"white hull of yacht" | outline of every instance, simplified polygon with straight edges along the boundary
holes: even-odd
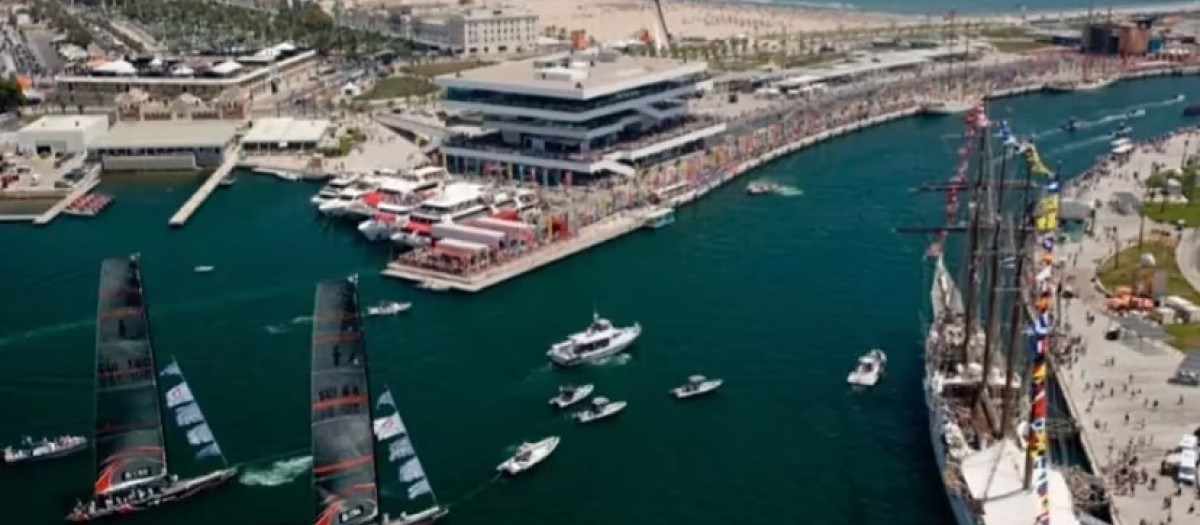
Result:
[[[370,242],[377,242],[389,239],[399,231],[399,225],[394,222],[381,221],[373,219],[369,219],[360,223],[357,228],[362,235]]]
[[[1109,86],[1113,84],[1115,80],[1109,79],[1099,79],[1090,81],[1074,81],[1051,83],[1046,85],[1045,89],[1052,92],[1065,93],[1086,92],[1095,91]]]
[[[965,113],[973,108],[975,104],[968,101],[962,101],[946,100],[944,101],[937,101],[926,103],[921,106],[921,111],[926,114],[931,115],[956,115]]]

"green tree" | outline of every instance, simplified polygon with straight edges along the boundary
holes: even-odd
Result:
[[[6,112],[15,109],[25,103],[25,97],[22,88],[15,78],[7,78],[5,79],[0,79],[0,111]]]

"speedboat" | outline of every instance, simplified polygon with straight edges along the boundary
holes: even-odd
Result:
[[[222,485],[235,477],[238,472],[238,467],[231,467],[192,478],[180,479],[176,476],[165,477],[153,483],[140,484],[135,488],[127,489],[121,493],[94,497],[92,501],[78,504],[66,519],[73,522],[86,522],[120,514],[126,514],[155,508],[171,502],[189,498]]]
[[[514,455],[497,466],[497,470],[508,475],[517,475],[535,466],[546,459],[557,447],[560,441],[559,436],[552,436],[533,443],[522,443]]]
[[[194,273],[209,273],[215,270],[215,267],[210,265],[200,265],[194,267]]]
[[[594,385],[590,384],[578,385],[580,386],[564,385],[559,387],[559,394],[549,400],[549,404],[555,408],[560,409],[566,408],[583,400],[589,396],[594,390]]]
[[[368,241],[375,242],[389,239],[401,229],[406,221],[406,217],[383,213],[379,213],[372,218],[359,223],[357,227],[360,232]]]
[[[1128,136],[1132,131],[1132,127],[1127,124],[1123,124],[1113,131],[1112,135],[1114,138],[1118,138]]]
[[[580,423],[587,423],[613,416],[621,412],[627,406],[627,402],[623,401],[611,401],[604,397],[597,397],[593,399],[590,407],[584,410],[575,413],[572,417]]]
[[[5,464],[13,464],[45,460],[63,457],[86,449],[88,441],[85,437],[68,435],[57,437],[52,439],[44,438],[37,440],[27,437],[23,438],[21,443],[15,447],[11,446],[3,448],[3,459]]]
[[[723,383],[723,379],[708,379],[702,375],[694,375],[689,377],[686,383],[678,387],[671,389],[671,394],[678,399],[685,399],[701,395],[712,392],[719,388]]]
[[[426,525],[431,524],[447,516],[449,512],[448,508],[438,505],[434,506],[412,514],[403,513],[398,517],[393,518],[385,514],[380,525]]]
[[[417,284],[418,288],[430,291],[439,292],[448,291],[452,288],[447,284],[443,283],[434,281],[422,281]]]
[[[1145,117],[1146,113],[1145,109],[1138,108],[1140,109],[1135,109],[1130,111],[1126,114],[1126,118],[1136,118]]]
[[[879,349],[873,349],[866,354],[860,357],[856,368],[847,376],[847,382],[853,385],[865,387],[874,386],[883,374],[887,361],[885,353]]]
[[[366,312],[366,316],[387,316],[396,315],[411,309],[412,303],[404,303],[392,301],[382,301],[376,305],[367,307]]]
[[[573,366],[606,358],[622,352],[640,336],[641,330],[640,324],[636,323],[632,326],[616,328],[606,319],[601,318],[594,312],[592,322],[585,331],[572,334],[564,341],[554,344],[547,354],[553,363],[563,366]]]
[[[1080,129],[1081,125],[1080,121],[1075,118],[1071,118],[1063,127],[1064,131],[1070,132],[1074,132]]]
[[[774,192],[779,189],[778,185],[767,181],[754,181],[747,186],[746,190],[748,195],[761,195]]]
[[[232,186],[237,182],[237,178],[233,174],[229,174],[221,179],[217,184],[221,187],[228,187]]]

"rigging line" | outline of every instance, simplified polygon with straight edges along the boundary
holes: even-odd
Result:
[[[502,478],[502,474],[497,473],[491,478],[458,497],[451,503],[447,503],[445,507],[449,508],[454,507],[472,499],[488,488],[494,485]]]
[[[301,282],[262,289],[251,293],[236,294],[214,298],[211,297],[203,300],[177,303],[160,306],[161,302],[156,304],[154,311],[156,317],[187,312],[193,310],[220,305],[226,305],[230,303],[263,299],[290,292],[294,289],[307,288],[312,286],[311,281],[307,279]],[[0,335],[0,347],[20,341],[38,338],[79,329],[95,326],[95,316],[86,319],[48,324],[29,330]],[[371,268],[363,268],[355,273],[371,272]]]

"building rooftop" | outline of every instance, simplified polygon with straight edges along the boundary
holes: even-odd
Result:
[[[191,120],[189,121],[151,121],[118,123],[104,136],[98,139],[90,148],[101,149],[124,148],[181,148],[222,147],[235,137],[240,123],[220,120]]]
[[[107,116],[103,115],[46,115],[20,129],[21,132],[51,131],[66,131],[89,126],[98,121],[103,121],[106,127],[109,120]]]
[[[628,56],[609,50],[587,50],[582,52],[562,53],[530,59],[500,63],[485,67],[439,76],[436,82],[445,87],[485,90],[583,100],[655,83],[706,72],[708,63],[701,61],[689,61],[667,58]]]
[[[301,143],[318,142],[323,138],[331,124],[329,120],[321,119],[308,120],[285,117],[281,118],[261,118],[255,120],[252,127],[244,136],[242,142],[247,143],[271,144],[280,143]]]
[[[127,83],[194,84],[234,83],[265,74],[273,67],[279,67],[316,57],[316,51],[295,49],[291,51],[279,51],[272,48],[249,56],[236,59],[223,56],[194,56],[179,58],[146,57],[114,60],[97,59],[83,65],[70,68],[54,79],[59,82],[85,82],[119,84]]]

